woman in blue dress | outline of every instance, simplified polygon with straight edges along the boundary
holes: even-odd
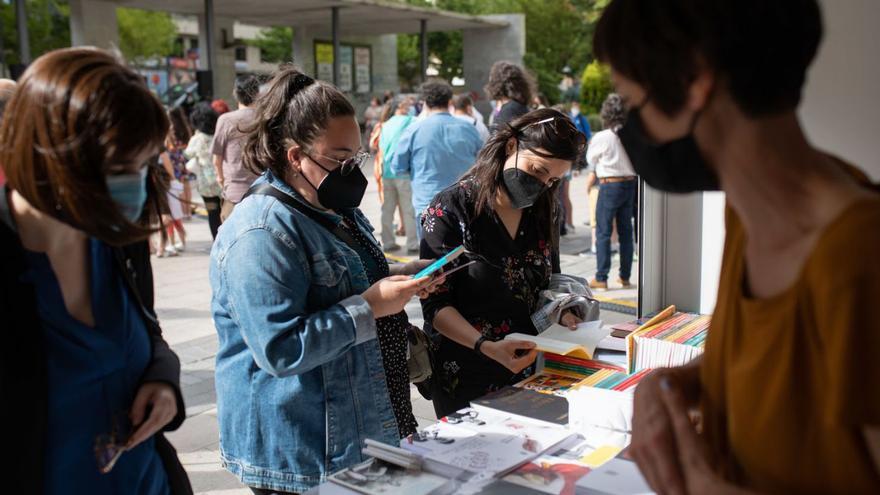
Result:
[[[4,488],[9,493],[168,494],[193,493],[174,451],[161,432],[178,428],[185,415],[179,384],[180,362],[164,341],[153,308],[153,288],[147,241],[161,194],[150,172],[169,127],[162,107],[137,74],[118,63],[109,53],[94,49],[66,49],[48,53],[32,63],[8,105],[0,134],[0,159],[9,183],[0,190],[0,245],[4,257],[0,269],[0,312],[4,317],[4,345],[0,351],[0,395],[3,399],[4,446],[14,454],[5,465]]]

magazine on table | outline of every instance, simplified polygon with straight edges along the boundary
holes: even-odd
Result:
[[[375,459],[372,459],[329,476],[330,481],[356,492],[369,495],[387,495],[396,494],[419,495],[428,495],[436,493],[450,482],[447,478],[417,470],[408,470],[398,466]]]
[[[502,475],[555,447],[575,434],[561,427],[533,423],[523,418],[503,417],[499,414],[485,413],[486,421],[479,418],[485,414],[471,409],[461,411],[455,424],[446,421],[442,421],[410,436],[401,441],[402,448],[422,456],[424,460],[424,469],[446,475],[460,471],[479,474],[489,477]]]

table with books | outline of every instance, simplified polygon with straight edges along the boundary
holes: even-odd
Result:
[[[471,406],[449,416],[392,446],[368,440],[363,451],[371,460],[332,475],[329,481],[309,492],[316,494],[478,494],[640,494],[652,492],[626,452],[631,438],[633,393],[639,382],[657,368],[683,364],[701,353],[710,317],[676,312],[672,307],[651,318],[613,327],[584,324],[588,345],[569,349],[568,355],[549,352],[569,346],[564,342],[538,342],[540,352],[535,373],[526,380],[471,402]],[[606,341],[614,337],[624,342]]]

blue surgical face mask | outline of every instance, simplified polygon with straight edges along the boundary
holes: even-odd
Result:
[[[140,218],[147,196],[146,185],[147,167],[145,166],[137,173],[118,175],[114,175],[106,177],[106,183],[111,197],[117,204],[121,212],[129,221],[134,222]]]

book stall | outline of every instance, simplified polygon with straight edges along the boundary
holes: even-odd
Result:
[[[540,352],[535,373],[523,381],[472,401],[471,406],[448,416],[391,446],[367,439],[362,451],[370,460],[329,476],[329,481],[309,492],[313,494],[405,494],[409,495],[478,494],[484,495],[553,494],[609,494],[631,495],[652,493],[627,451],[631,439],[633,395],[640,382],[656,368],[680,365],[701,354],[710,318],[704,315],[679,313],[672,306],[650,318],[619,325],[603,327],[600,322],[585,322],[576,331],[551,329],[537,337],[525,335],[536,343]]]

